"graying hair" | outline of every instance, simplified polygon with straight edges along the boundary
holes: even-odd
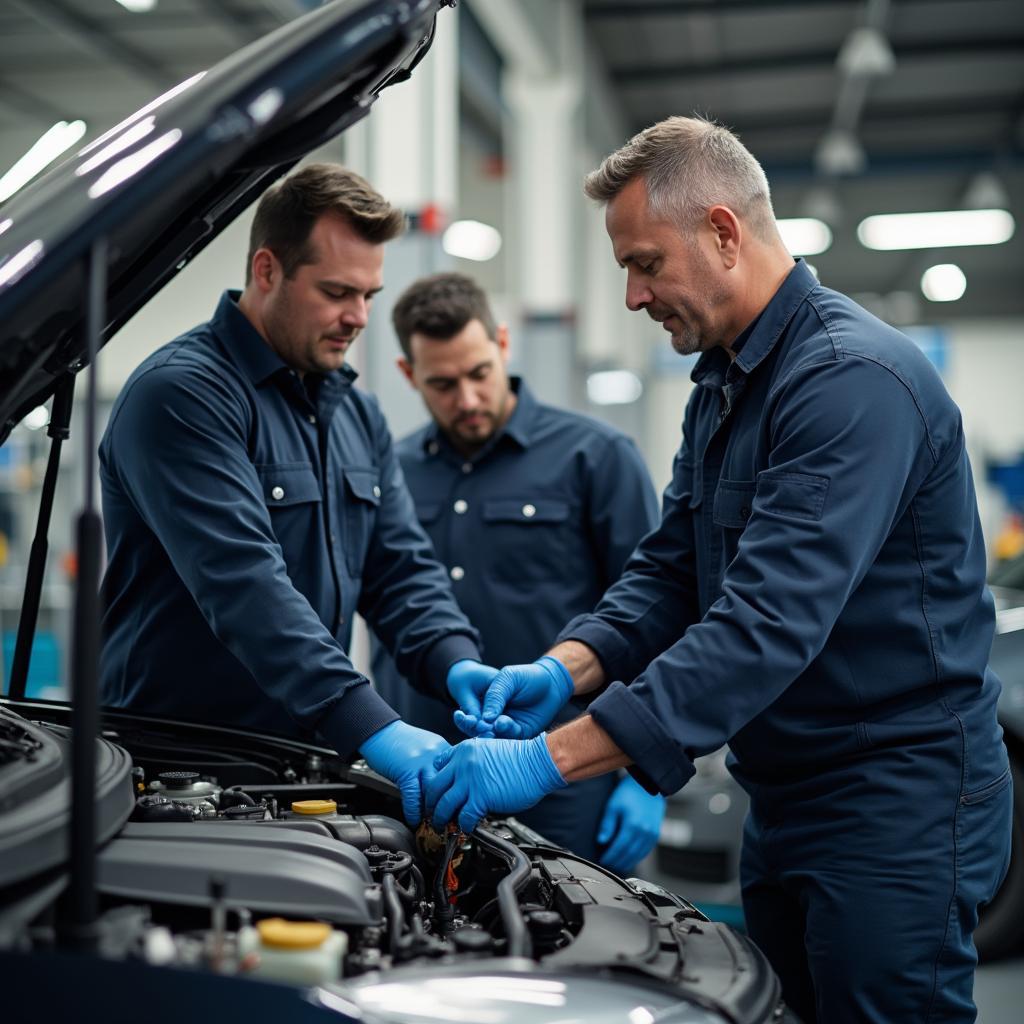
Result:
[[[742,217],[762,241],[771,241],[777,237],[767,178],[759,163],[731,131],[705,118],[674,116],[646,128],[609,156],[584,179],[584,192],[590,198],[607,204],[634,178],[641,177],[645,182],[650,213],[671,220],[684,229],[692,228],[713,205],[724,204]]]

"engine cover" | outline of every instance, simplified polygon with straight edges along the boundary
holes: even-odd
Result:
[[[98,887],[102,894],[135,900],[189,906],[208,906],[210,879],[219,877],[225,884],[226,906],[295,918],[316,918],[342,925],[370,925],[380,919],[378,890],[373,886],[366,860],[358,850],[336,840],[296,830],[213,822],[171,822],[167,823],[128,823],[117,837],[100,853],[98,861]]]

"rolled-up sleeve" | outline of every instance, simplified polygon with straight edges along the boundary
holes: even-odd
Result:
[[[768,467],[757,478],[755,496],[734,558],[725,571],[722,593],[702,619],[649,664],[630,686],[614,685],[591,705],[594,717],[662,793],[677,790],[693,773],[692,759],[718,748],[781,695],[820,652],[848,599],[871,566],[898,518],[905,512],[918,486],[939,458],[911,390],[892,370],[865,357],[847,357],[794,371],[770,397],[771,446]]]
[[[352,752],[367,737],[398,717],[359,673],[303,595],[293,585],[264,500],[262,486],[245,446],[251,415],[243,397],[209,371],[164,364],[147,371],[131,384],[117,411],[119,437],[131,440],[118,446],[115,474],[125,493],[158,540],[215,636],[250,673],[258,686],[306,730],[319,730],[342,755]]]

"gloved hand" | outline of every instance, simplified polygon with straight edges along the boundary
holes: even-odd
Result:
[[[437,757],[450,749],[450,744],[437,734],[411,726],[402,721],[393,721],[369,737],[359,749],[370,768],[394,782],[400,788],[404,815],[410,827],[416,827],[423,817],[421,797],[423,786],[437,774],[433,763]]]
[[[546,733],[527,741],[515,741],[485,738],[470,739],[459,743],[435,759],[436,776],[427,784],[425,791],[426,815],[438,829],[457,818],[460,830],[472,832],[487,812],[514,812],[530,807],[547,794],[566,785],[551,757],[546,744]]]
[[[461,722],[468,720],[479,723],[482,711],[481,703],[490,683],[499,673],[497,669],[470,659],[464,659],[454,663],[449,669],[446,682],[449,693],[459,706],[455,713],[455,723],[462,731],[467,732]],[[480,730],[480,734],[493,734],[493,728],[489,726]],[[478,734],[470,727],[467,734],[472,735]]]
[[[548,725],[573,694],[573,681],[571,675],[561,662],[550,656],[545,656],[530,664],[507,666],[498,673],[488,689],[483,702],[482,717],[473,721],[470,716],[456,716],[456,723],[461,730],[471,735],[483,735],[493,730],[495,735],[505,738],[525,739],[535,736]]]
[[[606,847],[598,858],[598,863],[623,876],[632,872],[639,863],[654,847],[657,841],[666,806],[665,798],[657,794],[650,794],[631,777],[627,776],[619,782],[606,803],[596,838],[599,847]]]

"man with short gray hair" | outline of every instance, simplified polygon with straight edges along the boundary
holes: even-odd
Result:
[[[747,926],[782,978],[785,998],[805,1021],[838,1024],[974,1021],[972,931],[1006,871],[1010,850],[1011,781],[996,712],[999,683],[987,666],[995,613],[985,582],[985,554],[959,412],[934,369],[913,343],[844,296],[820,286],[805,264],[791,259],[775,228],[767,182],[755,159],[729,131],[703,119],[675,117],[641,132],[586,179],[586,193],[606,205],[606,224],[616,259],[626,272],[626,303],[662,324],[679,353],[701,352],[660,526],[640,546],[595,610],[570,622],[540,666],[507,667],[490,685],[480,726],[513,739],[470,740],[438,758],[445,765],[426,790],[428,813],[471,827],[482,812],[516,810],[571,782],[625,766],[652,791],[674,792],[693,775],[693,759],[730,742],[734,775],[752,797],[741,862]],[[586,715],[547,735],[539,730],[570,695],[597,694]]]

